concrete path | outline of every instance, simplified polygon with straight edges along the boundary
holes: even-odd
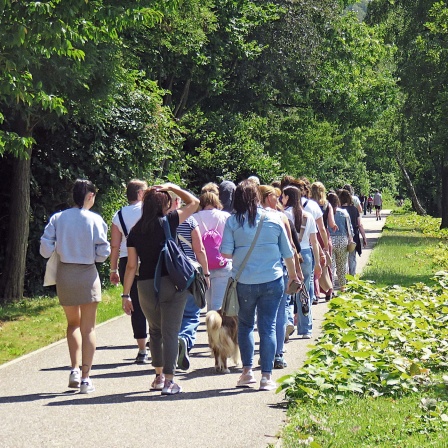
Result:
[[[282,395],[271,392],[260,392],[256,389],[236,389],[235,385],[240,373],[240,369],[233,369],[232,373],[225,375],[213,373],[214,362],[209,353],[203,316],[199,327],[197,343],[191,354],[191,370],[177,373],[177,379],[185,392],[171,398],[148,390],[154,373],[150,365],[142,366],[133,364],[136,353],[129,316],[121,316],[97,327],[97,349],[92,376],[96,389],[94,394],[82,395],[68,388],[68,351],[64,340],[0,366],[0,447],[62,447],[79,446],[83,448],[98,447],[147,447],[169,448],[191,446],[213,448],[265,447],[278,442],[278,433],[287,417]],[[291,373],[301,365],[313,340],[298,340],[294,334],[286,345],[288,368],[274,371],[274,379]],[[387,211],[383,211],[383,220],[377,222],[373,215],[362,218],[368,239],[368,248],[358,260],[358,270],[363,268],[384,224]],[[312,307],[314,325],[313,338],[318,338],[327,307],[326,302]],[[256,368],[256,377],[260,380],[260,370]]]

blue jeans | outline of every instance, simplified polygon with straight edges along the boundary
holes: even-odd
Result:
[[[303,315],[300,304],[301,303],[297,303],[298,313],[298,318],[297,329],[298,335],[312,334],[312,307],[311,303],[312,299],[310,292],[309,310],[309,314],[306,316]],[[305,286],[309,292],[310,290],[310,285],[312,277],[313,269],[313,258],[312,253],[310,248],[302,249],[301,253],[304,260],[301,266],[304,277]]]
[[[186,302],[182,320],[181,327],[178,335],[186,340],[187,344],[188,352],[194,346],[196,338],[196,332],[198,327],[200,323],[200,309],[196,304],[195,300],[192,294],[189,294]]]
[[[348,254],[348,260],[349,270],[349,274],[354,276],[356,273],[357,260],[356,258],[357,252],[355,249],[354,251]]]
[[[287,320],[287,312],[286,307],[288,302],[289,305],[289,296],[284,292],[281,300],[277,314],[276,323],[276,342],[277,340],[275,355],[282,355],[283,353],[285,335],[286,331]],[[286,272],[284,272],[284,276],[283,278],[285,286],[288,281],[288,277]]]
[[[289,296],[287,297],[286,306],[286,313],[287,325],[292,324],[290,325],[294,325],[294,296]]]
[[[206,292],[207,311],[213,310],[217,310],[221,308],[227,284],[229,276],[231,276],[232,266],[231,260],[228,260],[227,265],[223,268],[210,270],[210,288]]]
[[[239,320],[238,331],[238,339],[243,367],[250,368],[253,366],[253,360],[255,347],[254,338],[255,312],[257,311],[258,332],[260,339],[260,353],[261,369],[262,373],[271,373],[273,368],[273,363],[277,344],[276,339],[276,323],[277,313],[284,294],[284,285],[283,276],[273,281],[260,284],[246,284],[238,283],[237,288],[238,298],[240,307],[238,316]]]

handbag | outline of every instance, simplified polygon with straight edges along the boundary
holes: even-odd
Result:
[[[307,317],[309,313],[309,306],[310,298],[309,293],[305,285],[306,284],[302,282],[296,294],[295,295],[295,301],[298,306],[300,302],[302,314]]]
[[[333,288],[333,286],[329,273],[329,267],[325,265],[322,269],[322,273],[320,277],[319,278],[319,286],[321,290],[321,291],[326,292]]]
[[[239,311],[239,304],[237,292],[236,288],[238,280],[249,258],[257,240],[261,230],[265,216],[264,212],[260,219],[255,236],[249,249],[239,269],[234,278],[230,277],[227,284],[221,308],[222,314],[230,317],[237,316]]]
[[[353,236],[352,227],[350,219],[351,218],[347,215],[346,214],[346,219],[348,236],[350,241],[347,246],[347,252],[352,253],[356,248],[356,242],[353,241]]]
[[[56,252],[56,250],[55,249],[49,258],[46,264],[46,268],[44,278],[43,286],[51,286],[56,284],[56,280],[58,261],[58,256]]]
[[[207,286],[206,280],[202,266],[198,261],[190,258],[189,259],[195,270],[195,276],[193,281],[189,288],[188,288],[195,300],[197,307],[201,309],[205,307],[206,303],[205,292],[206,294]],[[192,249],[192,244],[184,237],[180,234],[178,234],[178,239],[188,246]]]

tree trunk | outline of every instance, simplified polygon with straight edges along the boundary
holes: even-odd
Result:
[[[412,204],[414,209],[418,215],[426,215],[426,211],[421,205],[419,201],[414,187],[412,181],[409,176],[405,166],[401,159],[400,155],[396,152],[396,159],[399,166],[402,172],[408,191],[411,197]]]
[[[441,213],[442,219],[440,229],[448,228],[448,159],[447,161],[448,154],[444,154],[446,155],[442,161],[442,180],[441,203]]]
[[[5,260],[0,281],[0,303],[4,304],[16,300],[22,299],[24,290],[24,282],[29,231],[30,207],[30,189],[31,167],[31,149],[28,150],[27,159],[21,159],[15,158],[13,162],[13,167],[11,189],[11,198],[9,218],[9,226],[5,256]]]

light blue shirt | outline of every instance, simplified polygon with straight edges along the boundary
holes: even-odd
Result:
[[[64,211],[54,214],[50,219],[41,238],[40,252],[42,256],[46,258],[50,257],[55,249],[60,258],[61,262],[65,263],[86,264],[92,264],[96,262],[104,262],[110,253],[110,246],[107,237],[107,226],[101,216],[88,210],[76,208],[71,208]]]
[[[248,251],[255,236],[262,211],[266,215],[258,239],[252,252],[239,278],[239,282],[245,284],[260,284],[269,282],[277,279],[283,276],[282,258],[290,258],[294,255],[283,224],[278,213],[274,211],[265,211],[261,208],[258,208],[256,219],[256,226],[250,227],[247,221],[247,214],[243,227],[237,222],[236,215],[232,215],[227,219],[224,230],[220,251],[224,254],[232,255],[233,264],[232,271],[232,277],[234,278],[240,267]]]

